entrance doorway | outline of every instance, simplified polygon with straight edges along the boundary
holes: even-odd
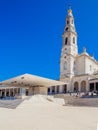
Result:
[[[74,92],[78,92],[79,91],[79,87],[78,82],[75,82],[74,85]]]
[[[86,81],[82,81],[81,84],[81,92],[86,92]]]
[[[27,88],[25,93],[27,97],[29,94],[29,92]]]
[[[90,92],[94,91],[94,83],[90,83]]]
[[[10,96],[9,91],[6,92],[6,93],[7,98],[8,97]]]
[[[67,91],[67,85],[64,85],[63,88],[63,93],[66,93]]]
[[[50,88],[48,88],[48,94],[50,94]]]
[[[96,91],[98,91],[98,82],[96,82]]]
[[[55,92],[55,86],[53,86],[52,89],[52,94],[56,93]]]

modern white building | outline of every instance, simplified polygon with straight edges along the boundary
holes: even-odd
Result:
[[[62,46],[60,62],[60,81],[67,82],[68,82],[68,85],[66,85],[66,91],[70,91],[74,92],[75,91],[86,92],[96,90],[98,91],[98,78],[97,80],[98,74],[98,63],[94,58],[94,57],[89,55],[86,51],[86,48],[84,48],[82,53],[80,54],[79,55],[78,51],[77,34],[75,26],[73,14],[71,9],[69,9],[68,12],[68,14],[66,18],[66,25],[64,29],[64,31],[62,37]]]
[[[50,94],[54,92],[57,93],[61,93],[63,92],[62,85],[67,84],[64,82],[58,81],[42,77],[29,74],[24,74],[19,76],[6,80],[1,82],[0,85],[0,98],[9,97],[16,97],[16,98],[28,96],[33,95],[40,94],[45,95]],[[54,89],[53,85],[54,87],[55,85],[55,91]],[[50,91],[50,87],[51,89],[53,91]],[[62,87],[59,87],[60,86]]]

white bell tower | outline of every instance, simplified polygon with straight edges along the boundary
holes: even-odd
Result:
[[[74,19],[72,12],[71,8],[70,10],[69,8],[68,13],[66,20],[66,25],[64,29],[64,32],[62,36],[62,49],[60,63],[60,79],[69,78],[70,78],[75,75],[75,66],[76,68],[75,62],[76,62],[75,60],[78,53],[77,40],[77,33],[75,28]]]

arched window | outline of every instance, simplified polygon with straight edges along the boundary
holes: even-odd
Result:
[[[74,90],[75,92],[79,91],[79,84],[80,83],[76,82],[74,84]]]
[[[69,24],[69,21],[67,19],[67,24]]]
[[[66,55],[64,58],[66,59]]]
[[[92,71],[92,66],[90,64],[90,71]]]
[[[75,37],[73,37],[73,42],[75,45]]]
[[[77,70],[76,69],[76,64],[74,60],[73,65],[73,71]]]
[[[68,27],[66,27],[66,31],[68,31]]]
[[[72,19],[72,23],[73,25],[73,21]]]
[[[68,41],[68,37],[66,37],[65,41],[65,45],[67,45]]]

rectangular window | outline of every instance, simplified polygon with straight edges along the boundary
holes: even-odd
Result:
[[[75,45],[75,37],[73,37],[73,42]]]
[[[69,24],[69,21],[67,19],[67,24]]]
[[[66,37],[65,41],[65,45],[67,45],[68,42],[68,38]]]

